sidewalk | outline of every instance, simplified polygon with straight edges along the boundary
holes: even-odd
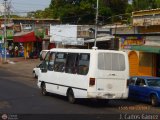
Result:
[[[17,57],[15,58],[7,58],[7,63],[2,63],[1,61],[0,66],[0,68],[4,68],[6,70],[10,72],[15,73],[15,75],[18,75],[26,77],[33,77],[32,75],[32,71],[35,66],[36,68],[36,64],[37,66],[41,61],[38,59],[26,59],[23,57]]]

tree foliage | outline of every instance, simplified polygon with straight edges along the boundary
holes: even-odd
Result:
[[[96,10],[97,0],[51,0],[51,2],[48,8],[47,7],[44,11],[40,10],[36,11],[34,14],[30,14],[35,18],[45,18],[60,19],[62,24],[63,23],[66,24],[66,23],[73,24],[94,24],[95,22],[95,18]],[[129,20],[129,15],[127,14],[126,13],[130,13],[134,11],[149,9],[152,9],[160,7],[160,0],[132,0],[132,4],[128,4],[128,0],[99,0],[99,17],[98,19],[99,23],[103,23],[101,24],[119,21],[123,19]],[[123,16],[118,16],[118,15],[122,15]]]
[[[145,10],[159,8],[160,6],[160,0],[133,0],[133,5],[132,3],[133,9],[133,11]]]

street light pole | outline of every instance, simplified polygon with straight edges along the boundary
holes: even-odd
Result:
[[[6,4],[7,0],[4,0],[4,8],[5,6],[4,11],[4,62],[6,62],[6,41],[7,43],[6,39],[6,35],[7,37],[6,32]]]
[[[97,37],[98,25],[98,12],[99,4],[99,0],[97,0],[97,5],[96,12],[96,16],[95,29],[95,35],[94,46],[96,49],[96,43]]]

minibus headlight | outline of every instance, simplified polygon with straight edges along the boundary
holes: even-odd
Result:
[[[90,78],[89,85],[91,86],[95,85],[95,78]]]

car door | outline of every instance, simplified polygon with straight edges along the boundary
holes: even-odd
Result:
[[[38,78],[38,81],[45,81],[46,85],[46,91],[48,88],[47,81],[48,83],[47,78],[48,69],[47,71],[49,59],[50,52],[48,52],[42,62],[41,65]]]
[[[129,98],[135,98],[136,96],[136,88],[135,83],[137,79],[137,77],[131,77],[129,80]]]
[[[49,80],[46,82],[50,83],[48,85],[48,91],[52,93],[56,93],[57,89],[58,87],[59,89],[58,85],[55,84],[58,84],[58,77],[54,70],[54,66],[55,62],[56,52],[50,52],[49,60],[48,64],[47,73],[46,77],[48,77],[45,79]]]
[[[145,80],[143,78],[139,78],[137,77],[134,87],[133,85],[131,90],[132,94],[134,94],[134,96],[137,100],[141,100],[144,101],[147,96],[147,92],[146,94],[147,90],[145,89],[147,89]]]
[[[147,94],[148,90],[147,91],[148,87],[146,86],[146,82],[145,79],[141,78],[139,78],[139,81],[137,85],[137,98],[141,99],[139,100],[145,101],[147,97],[148,93]]]

